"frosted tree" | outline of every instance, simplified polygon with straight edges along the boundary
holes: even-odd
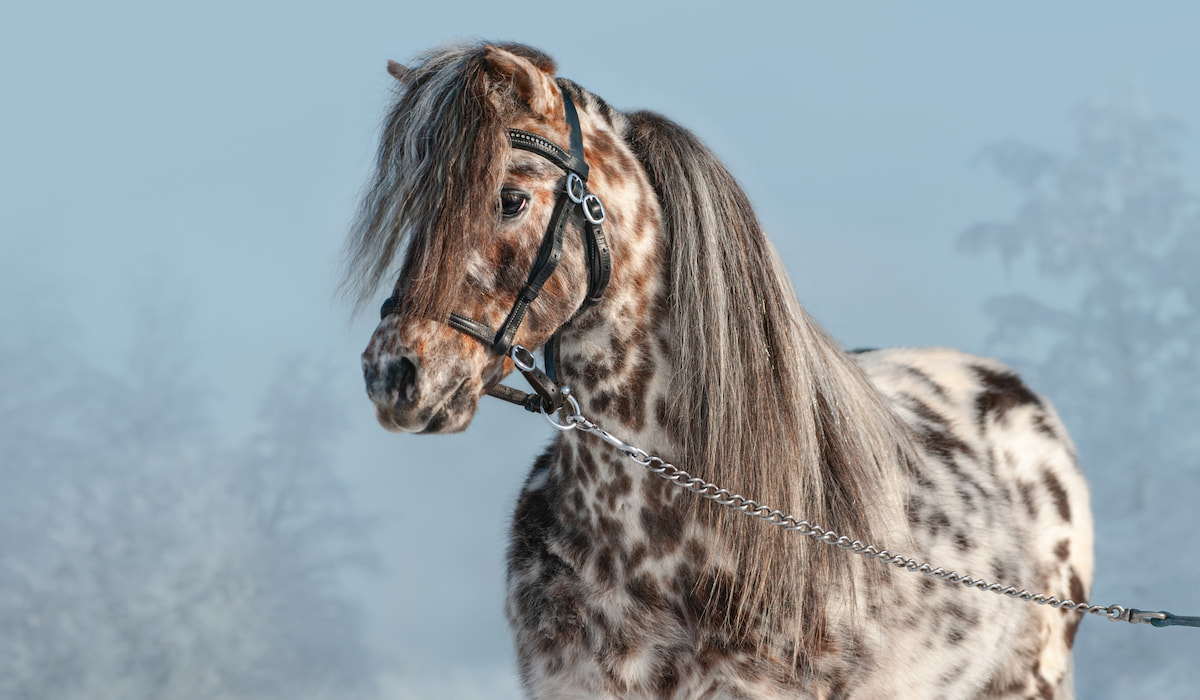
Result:
[[[1007,265],[1024,256],[1044,275],[1070,281],[1080,296],[1072,303],[1016,294],[993,299],[985,309],[995,322],[994,345],[1052,396],[1068,423],[1088,465],[1122,478],[1118,488],[1100,494],[1107,505],[1127,514],[1146,511],[1149,493],[1173,479],[1195,477],[1200,445],[1197,381],[1200,377],[1200,223],[1197,198],[1184,183],[1180,153],[1181,124],[1154,113],[1136,98],[1114,96],[1086,103],[1076,111],[1077,141],[1073,153],[1061,155],[1022,143],[1004,142],[985,149],[984,160],[1017,189],[1023,201],[1011,220],[976,224],[963,233],[960,243],[969,251],[998,253]]]
[[[1183,128],[1179,122],[1156,113],[1134,94],[1118,92],[1083,104],[1074,113],[1076,140],[1072,151],[1061,154],[1012,140],[987,147],[982,157],[1019,195],[1019,206],[1008,220],[975,224],[961,234],[960,245],[969,252],[998,254],[1006,266],[1023,265],[1056,282],[1059,299],[1020,293],[994,298],[984,307],[995,323],[991,346],[1055,402],[1074,438],[1091,485],[1097,522],[1097,595],[1105,601],[1150,607],[1173,599],[1180,608],[1200,609],[1200,601],[1189,582],[1200,576],[1200,565],[1173,553],[1197,550],[1195,496],[1200,490],[1200,260],[1200,202],[1186,184],[1182,158]],[[1146,638],[1135,631],[1084,628],[1077,680],[1081,697],[1129,697],[1121,694],[1152,679],[1160,692],[1154,697],[1184,697],[1200,680],[1194,664],[1170,659],[1200,649],[1193,639]],[[1144,659],[1145,676],[1114,680],[1103,676],[1136,666]]]
[[[0,698],[58,698],[363,698],[372,692],[373,663],[359,628],[359,612],[348,603],[338,578],[351,567],[371,562],[363,545],[364,522],[340,488],[333,450],[343,425],[323,376],[299,363],[289,363],[263,402],[257,431],[243,445],[225,446],[208,419],[212,412],[203,384],[193,377],[175,310],[152,304],[136,314],[139,322],[128,370],[111,374],[88,367],[85,357],[60,358],[68,346],[61,323],[46,327],[43,347],[29,318],[15,320],[0,346],[0,415],[14,422],[0,425],[0,470],[5,478],[0,506]]]

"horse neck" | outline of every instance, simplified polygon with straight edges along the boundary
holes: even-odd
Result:
[[[580,316],[561,335],[559,375],[579,402],[583,414],[618,437],[668,460],[677,453],[677,444],[667,428],[670,380],[676,370],[672,363],[672,329],[667,303],[667,284],[662,242],[657,229],[657,204],[638,202],[646,216],[625,219],[639,222],[640,230],[613,230],[613,276],[603,301]],[[592,514],[612,525],[611,517],[636,517],[649,498],[658,503],[675,501],[667,483],[653,475],[595,436],[576,432],[564,434],[559,444],[559,480],[565,508],[577,493],[585,502],[602,502],[604,515]],[[647,182],[644,196],[654,196]],[[615,200],[611,210],[623,210]],[[621,540],[627,548],[630,541],[627,537]]]
[[[564,332],[561,353],[561,378],[577,398],[586,416],[610,428],[614,434],[645,440],[656,448],[669,451],[672,446],[664,428],[669,379],[673,373],[670,349],[671,327],[666,309],[664,283],[652,275],[631,285],[621,284],[631,273],[617,264],[608,299],[604,303],[583,316]]]
[[[655,190],[620,133],[625,127],[624,117],[592,94],[579,90],[576,95],[591,167],[589,186],[602,200],[610,216],[605,226],[611,248],[612,276],[601,303],[583,313],[563,331],[560,373],[588,414],[623,435],[648,441],[663,450],[671,447],[662,430],[671,368],[671,332],[667,301],[668,279],[665,235],[661,225],[663,217]]]
[[[636,577],[640,565],[661,569],[672,553],[682,552],[687,541],[704,541],[694,535],[698,524],[692,520],[686,494],[659,478],[598,437],[577,430],[561,434],[552,451],[544,489],[548,506],[562,528],[560,537],[572,545],[568,557],[573,564],[594,572],[597,584],[616,585]],[[656,328],[651,313],[633,322],[598,324],[564,338],[562,377],[578,398],[582,414],[617,437],[665,459],[675,460],[676,444],[665,427],[670,375],[664,328]]]

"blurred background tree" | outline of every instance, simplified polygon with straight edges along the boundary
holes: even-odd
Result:
[[[361,633],[359,611],[347,601],[340,577],[349,569],[373,565],[373,556],[363,545],[367,521],[355,511],[337,477],[333,455],[343,423],[323,374],[297,361],[286,365],[263,401],[257,429],[240,444],[229,446],[217,441],[204,384],[192,375],[181,306],[154,301],[140,304],[127,370],[113,374],[99,371],[71,351],[70,322],[62,315],[20,313],[0,340],[0,548],[0,698],[363,698],[373,693],[375,665]],[[140,299],[159,300],[156,290]],[[55,319],[38,327],[32,319]]]
[[[1006,267],[1026,265],[1049,282],[1055,293],[1015,293],[991,299],[984,308],[995,324],[990,346],[1056,404],[1073,436],[1092,489],[1097,528],[1097,573],[1094,600],[1158,609],[1175,598],[1180,608],[1197,605],[1191,584],[1200,574],[1200,565],[1176,554],[1200,545],[1191,525],[1200,476],[1200,276],[1200,201],[1185,181],[1182,152],[1183,124],[1153,111],[1135,91],[1115,90],[1074,110],[1075,145],[1064,154],[1012,140],[986,147],[981,159],[1015,189],[1020,202],[1010,219],[973,224],[958,239],[964,251],[998,255]],[[1117,665],[1144,659],[1151,679],[1175,676],[1173,681],[1149,695],[1150,687],[1138,680],[1135,696],[1184,697],[1200,683],[1200,672],[1180,662],[1162,634],[1143,637],[1144,630],[1101,630],[1080,634],[1081,651]],[[1122,697],[1110,687],[1090,687],[1088,677],[1077,678],[1080,697]],[[1178,666],[1167,675],[1164,664]]]

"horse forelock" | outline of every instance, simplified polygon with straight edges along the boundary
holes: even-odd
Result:
[[[405,252],[395,285],[407,313],[443,320],[455,306],[462,287],[470,242],[499,224],[497,202],[508,143],[503,102],[490,98],[496,87],[484,61],[485,44],[440,49],[420,56],[384,123],[373,179],[364,196],[347,244],[343,288],[360,309],[395,272],[396,259]]]
[[[766,238],[748,200],[730,173],[696,137],[661,116],[643,112],[631,114],[627,139],[647,171],[663,207],[669,257],[670,311],[675,332],[672,431],[682,441],[680,458],[692,474],[819,525],[866,541],[898,517],[900,503],[898,478],[915,452],[907,432],[858,368],[802,310],[777,254]],[[740,591],[726,598],[736,625],[763,635],[792,634],[799,658],[820,645],[825,637],[824,616],[830,586],[853,591],[850,558],[808,540],[696,499],[695,514],[712,522],[717,532],[729,533],[738,563]],[[801,626],[782,629],[764,620]]]

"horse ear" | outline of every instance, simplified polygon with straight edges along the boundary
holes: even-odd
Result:
[[[389,74],[406,86],[410,86],[412,77],[412,69],[400,63],[389,59],[387,69]]]
[[[493,77],[510,83],[517,97],[527,105],[535,113],[541,115],[550,114],[557,103],[556,98],[557,89],[554,85],[553,64],[549,62],[550,72],[527,59],[505,49],[489,45],[484,48],[483,59]]]

